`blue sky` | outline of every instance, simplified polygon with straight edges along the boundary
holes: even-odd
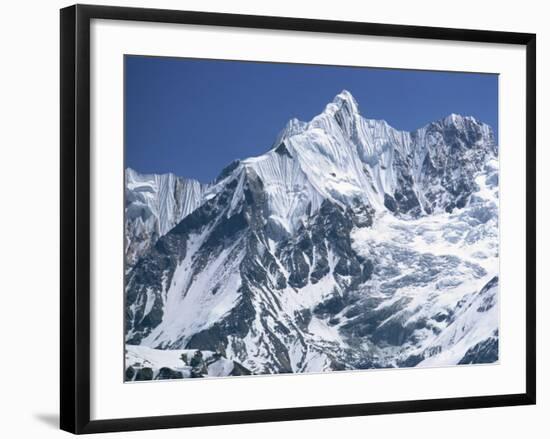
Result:
[[[223,168],[233,160],[261,154],[270,148],[277,134],[292,116],[307,122],[318,113],[343,89],[349,90],[357,100],[362,115],[368,118],[384,119],[397,129],[412,130],[453,113],[473,116],[491,125],[498,133],[498,75],[488,74],[460,73],[267,63],[205,60],[177,58],[125,56],[125,165],[144,173],[163,173],[168,172],[205,182],[213,180]]]

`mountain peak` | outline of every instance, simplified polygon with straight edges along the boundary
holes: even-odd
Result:
[[[291,118],[284,127],[278,135],[273,145],[277,147],[285,138],[290,137],[301,132],[306,128],[307,124],[306,122],[301,121],[296,118]]]
[[[353,96],[349,91],[344,89],[338,94],[334,98],[332,102],[327,105],[326,110],[333,112],[337,111],[341,109],[346,108],[350,114],[359,114],[359,107],[357,102]]]
[[[315,127],[320,125],[330,130],[329,126],[332,124],[335,118],[339,119],[341,124],[346,119],[348,127],[352,125],[355,117],[360,115],[358,103],[350,92],[344,89],[334,97],[332,101],[327,104],[324,111],[316,116],[309,122],[304,122],[294,118],[290,119],[278,135],[272,147],[276,149],[284,139],[302,133],[310,127]]]
[[[468,122],[472,122],[480,126],[482,123],[472,116],[465,116],[460,114],[454,113],[449,114],[449,115],[442,119],[443,124],[448,126],[451,125],[461,127],[464,123]]]
[[[349,102],[356,106],[357,106],[357,103],[351,92],[345,89],[344,89],[339,93],[337,94],[333,100],[333,102],[338,103],[336,102],[344,101]]]

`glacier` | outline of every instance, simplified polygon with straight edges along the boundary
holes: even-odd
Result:
[[[125,236],[126,240],[126,363],[137,375],[148,355],[162,359],[167,352],[204,352],[205,359],[213,355],[247,374],[314,372],[373,368],[441,366],[498,362],[498,148],[490,127],[472,117],[452,114],[412,132],[395,130],[386,121],[363,118],[352,94],[344,90],[309,122],[291,119],[266,153],[230,163],[213,182],[203,183],[170,174],[142,175],[133,170],[126,170]],[[179,374],[163,373],[167,376],[190,377],[179,367],[149,361],[155,371],[165,367]],[[205,368],[200,376],[213,376],[233,368],[219,366],[214,373]]]

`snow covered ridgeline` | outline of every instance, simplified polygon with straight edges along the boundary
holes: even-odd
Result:
[[[351,94],[343,92],[309,123],[291,120],[267,153],[230,164],[212,184],[202,186],[201,196],[182,197],[195,200],[196,208],[170,216],[175,225],[163,234],[147,232],[147,246],[129,268],[126,279],[126,343],[164,351],[197,350],[213,352],[255,374],[309,372],[390,367],[434,366],[490,362],[498,360],[498,153],[490,128],[470,117],[452,115],[411,133],[396,131],[385,122],[363,119]],[[179,205],[163,202],[164,193],[147,182],[150,197],[126,204],[128,209],[142,206]],[[136,214],[126,228],[149,226],[162,223],[160,217],[148,222]],[[137,248],[141,242],[130,239],[130,248]],[[141,184],[127,189],[135,192]],[[141,180],[156,181],[156,176]]]
[[[236,362],[223,358],[220,354],[208,351],[192,350],[163,350],[153,349],[143,346],[126,345],[125,369],[125,381],[139,381],[173,379],[251,375],[249,371]]]
[[[349,92],[344,90],[317,116],[307,123],[294,119],[290,120],[267,153],[229,164],[214,182],[205,184],[171,174],[155,175],[143,175],[131,169],[126,170],[126,206],[125,229],[127,266],[131,268],[139,258],[158,240],[189,214],[222,191],[225,186],[237,179],[240,191],[247,175],[255,175],[264,183],[269,214],[270,227],[279,228],[286,233],[292,233],[301,225],[304,218],[317,211],[325,200],[346,206],[357,202],[381,210],[389,210],[395,213],[418,215],[464,207],[466,200],[475,190],[474,177],[489,159],[496,158],[498,151],[491,128],[471,117],[465,117],[454,114],[412,132],[398,131],[382,120],[373,120],[362,117],[355,99]],[[235,205],[239,199],[235,196],[231,202]]]
[[[140,174],[132,169],[128,168],[125,173],[125,257],[127,267],[132,267],[139,258],[162,236],[175,226],[182,219],[198,207],[202,202],[204,194],[208,186],[191,179],[187,179],[170,174],[157,175],[153,174]]]

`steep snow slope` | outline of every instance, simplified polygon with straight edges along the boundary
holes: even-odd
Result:
[[[281,226],[288,233],[294,233],[304,215],[314,214],[325,199],[343,206],[359,204],[369,206],[377,210],[390,210],[395,213],[417,215],[425,212],[450,211],[456,207],[463,207],[467,198],[476,189],[472,184],[473,178],[487,160],[496,157],[497,150],[490,127],[471,118],[453,115],[411,133],[396,130],[383,121],[365,119],[359,114],[358,105],[349,92],[343,91],[317,116],[308,124],[292,119],[281,133],[272,149],[263,155],[239,162],[234,172],[243,174],[245,169],[252,171],[263,181],[268,197],[268,207],[275,227]]]
[[[498,152],[489,127],[472,118],[453,115],[411,133],[397,131],[383,121],[364,120],[352,95],[344,91],[309,123],[291,120],[266,154],[231,163],[210,186],[202,188],[194,209],[144,253],[127,276],[127,343],[159,349],[198,349],[211,351],[240,364],[253,373],[280,373],[496,361],[498,357]]]
[[[147,251],[156,241],[161,236],[165,234],[187,215],[197,208],[203,202],[203,196],[207,186],[200,183],[195,180],[187,179],[170,174],[141,174],[128,167],[125,174],[125,248],[126,262],[129,267],[133,266],[139,257]]]

